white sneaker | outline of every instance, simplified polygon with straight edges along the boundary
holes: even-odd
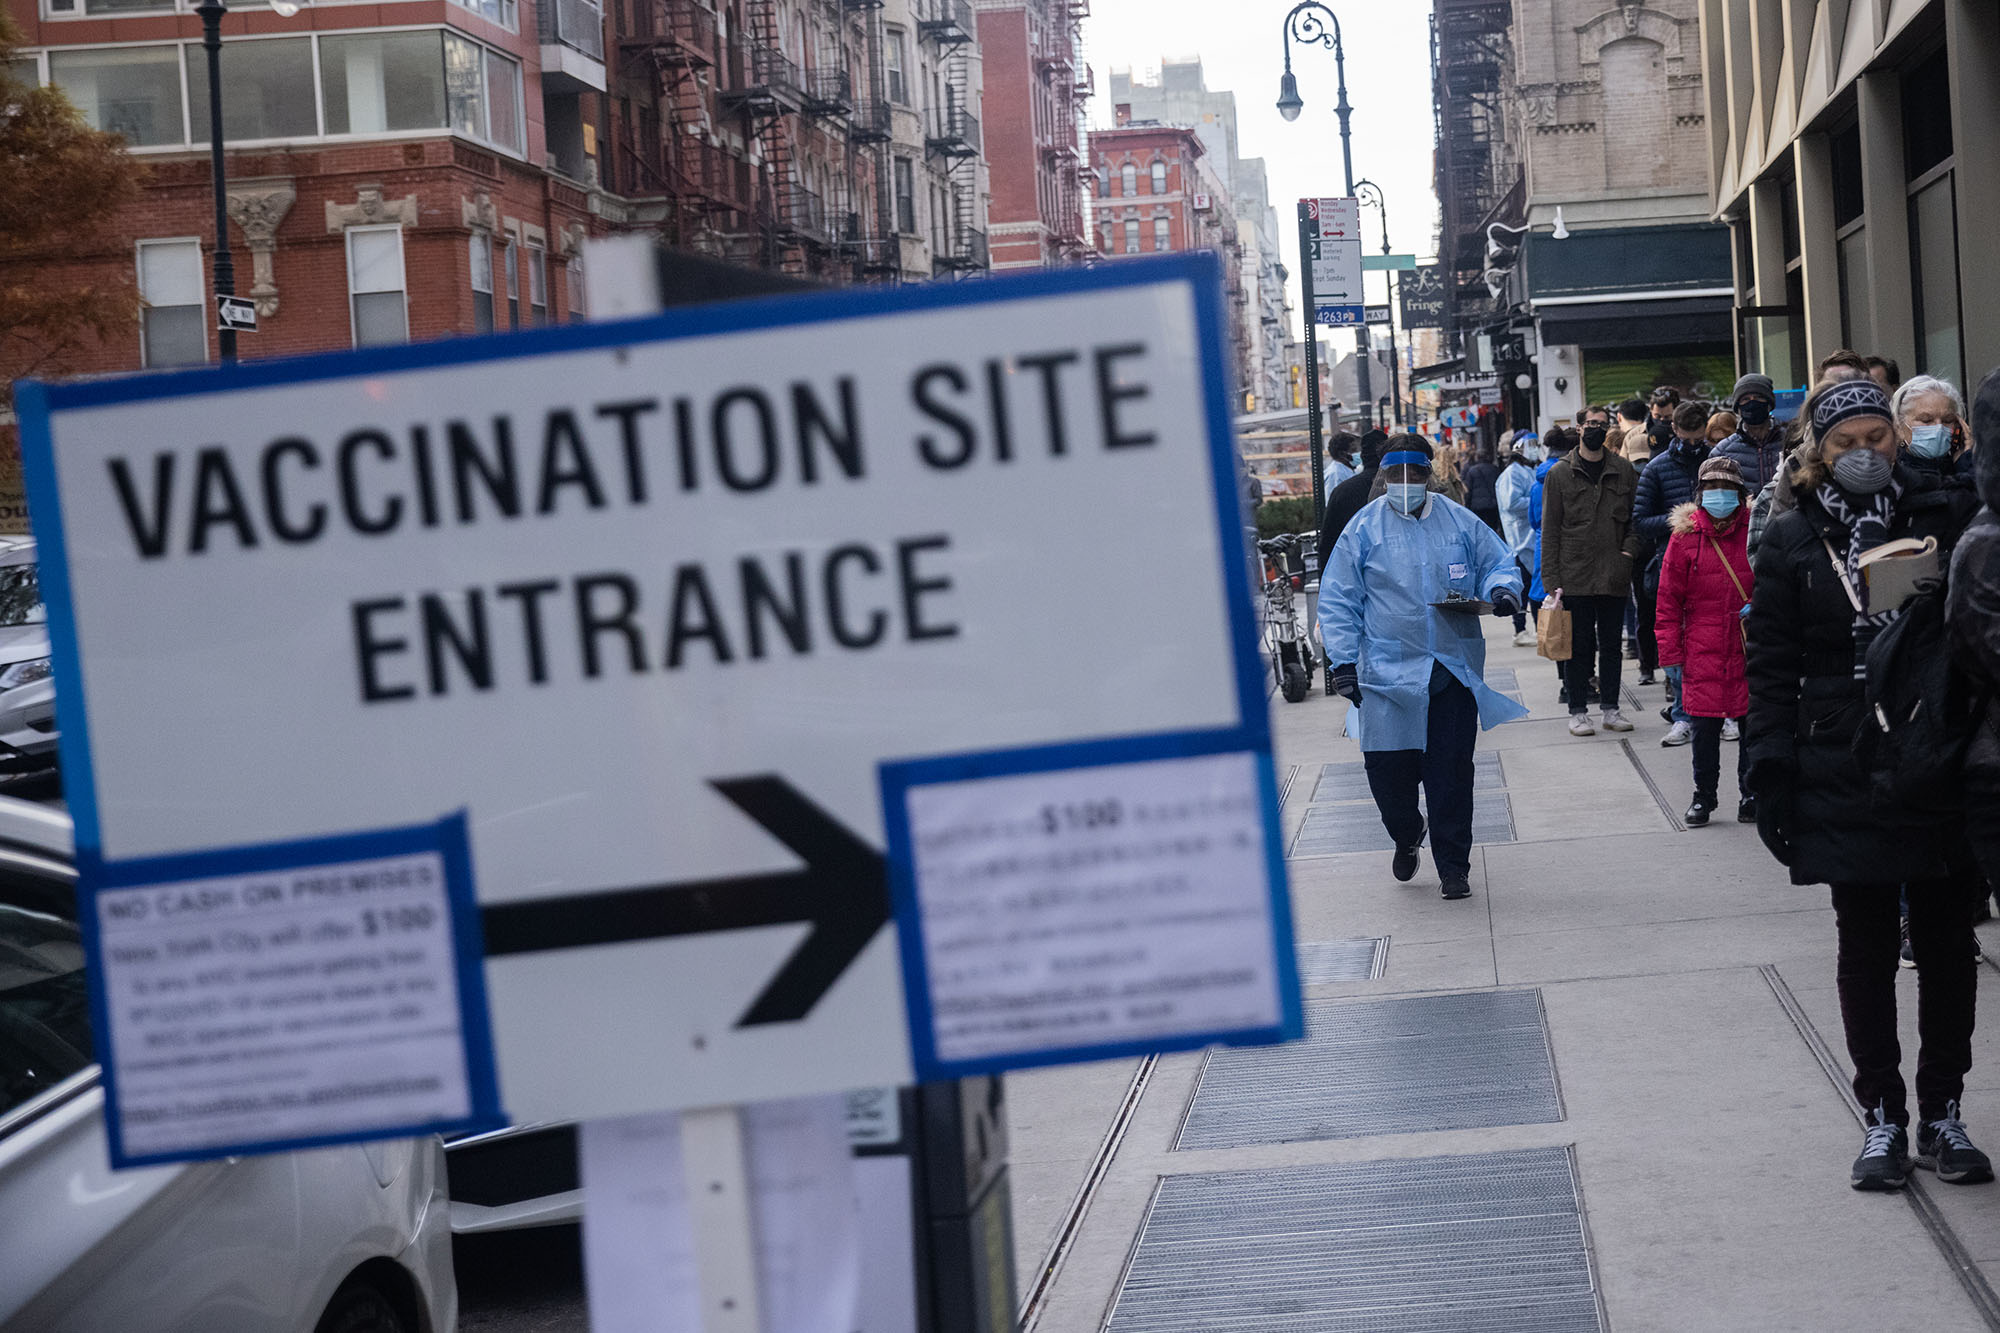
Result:
[[[1611,732],[1629,732],[1634,730],[1634,725],[1622,717],[1622,713],[1616,709],[1608,709],[1603,712],[1602,725],[1604,730]]]
[[[1740,740],[1740,730],[1737,721],[1732,718],[1726,718],[1723,723],[1721,731],[1721,740],[1733,742]]]
[[[1675,721],[1661,741],[1662,747],[1674,747],[1689,744],[1692,738],[1692,728],[1690,723],[1685,721]]]
[[[1519,647],[1530,647],[1535,646],[1537,642],[1535,634],[1532,630],[1522,629],[1513,636],[1513,645]]]
[[[1596,734],[1595,729],[1590,722],[1587,714],[1571,714],[1568,730],[1571,735],[1579,737],[1590,737]]]

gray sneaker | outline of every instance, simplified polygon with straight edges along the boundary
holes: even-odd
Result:
[[[1624,718],[1619,709],[1614,708],[1604,710],[1602,718],[1602,728],[1609,732],[1629,732],[1635,729],[1633,724]]]
[[[1879,1106],[1870,1112],[1865,1132],[1863,1152],[1852,1165],[1851,1182],[1853,1189],[1867,1191],[1888,1191],[1900,1189],[1906,1184],[1910,1167],[1907,1132],[1903,1127],[1887,1121],[1885,1107]]]
[[[1936,1172],[1939,1179],[1947,1183],[1982,1183],[1994,1180],[1993,1167],[1988,1157],[1971,1143],[1959,1114],[1959,1103],[1955,1100],[1947,1103],[1945,1117],[1922,1123],[1919,1127],[1915,1165]]]

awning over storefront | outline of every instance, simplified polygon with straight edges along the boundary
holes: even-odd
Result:
[[[1601,297],[1614,299],[1627,294],[1667,295],[1676,292],[1702,292],[1733,287],[1733,271],[1730,236],[1726,225],[1694,224],[1573,230],[1560,240],[1547,233],[1535,232],[1524,239],[1522,261],[1529,299],[1539,310],[1544,301]]]
[[[1731,345],[1733,334],[1731,297],[1725,295],[1655,299],[1630,299],[1572,304],[1564,303],[1538,307],[1540,338],[1544,345],[1577,345],[1594,348],[1626,348],[1710,344]]]

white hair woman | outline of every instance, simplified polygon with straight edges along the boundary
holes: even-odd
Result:
[[[1963,423],[1964,403],[1959,391],[1946,379],[1920,374],[1901,385],[1891,399],[1891,409],[1903,459],[1914,469],[1936,477],[1946,485],[1970,490],[1973,480],[1969,464],[1960,476],[1958,461],[1967,448],[1968,436]]]

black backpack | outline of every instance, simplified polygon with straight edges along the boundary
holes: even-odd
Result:
[[[1962,766],[1967,750],[1983,718],[1989,694],[1958,666],[1947,631],[1945,591],[1941,587],[1909,598],[1898,617],[1878,634],[1866,652],[1866,700],[1868,715],[1856,735],[1853,752],[1869,782],[1874,802],[1930,810],[1952,809],[1963,801]]]

